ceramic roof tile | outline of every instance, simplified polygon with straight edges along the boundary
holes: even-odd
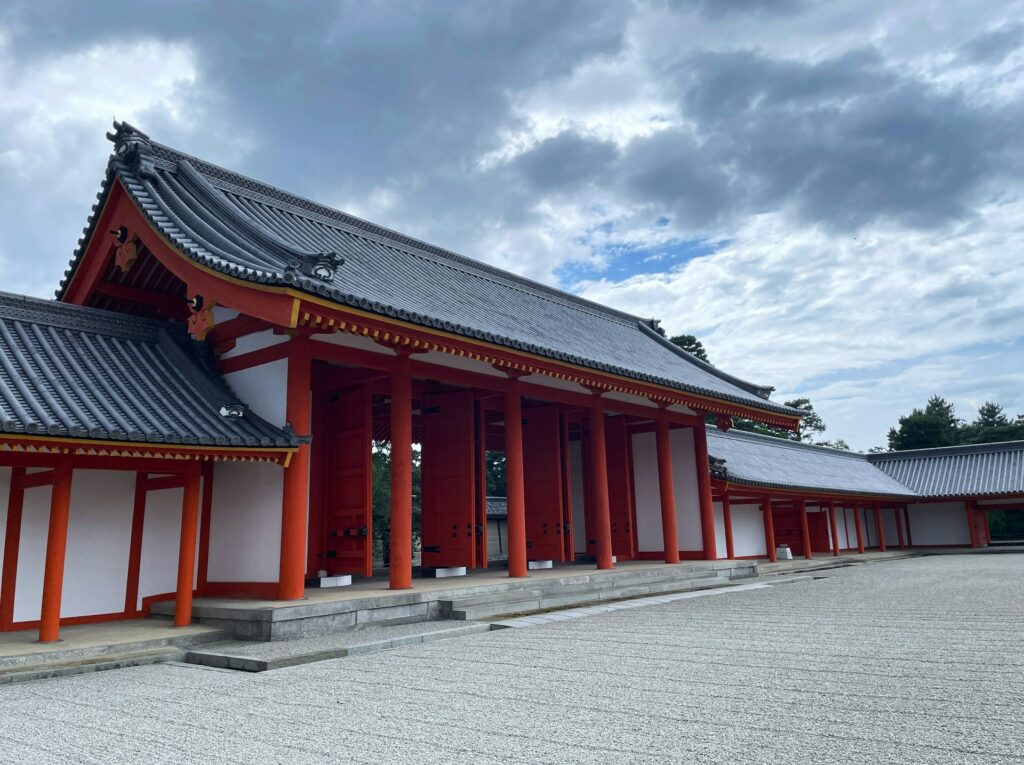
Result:
[[[100,197],[107,193],[114,178],[119,178],[144,213],[177,248],[202,265],[251,282],[287,285],[338,303],[604,371],[751,406],[771,413],[792,415],[797,412],[767,399],[770,389],[740,380],[692,357],[656,334],[647,321],[539,284],[286,193],[155,143],[132,127],[120,124],[114,136],[115,150]],[[92,230],[88,226],[68,275],[72,273]],[[321,278],[311,269],[326,261],[330,277]]]
[[[1009,442],[893,452],[868,455],[868,460],[880,470],[909,487],[922,496],[941,497],[1011,494],[1024,494],[1024,441]]]
[[[221,408],[241,404],[217,373],[205,347],[192,341],[179,325],[0,292],[0,429],[3,433],[166,444],[187,444],[249,448],[287,448],[300,443],[293,433],[271,425],[244,408],[241,418],[223,416]]]

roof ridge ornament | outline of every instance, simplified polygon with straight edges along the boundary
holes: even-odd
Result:
[[[151,179],[156,177],[155,162],[155,156],[149,136],[126,122],[118,122],[114,120],[115,133],[106,133],[108,139],[115,143],[115,155],[128,163],[134,173],[142,177]]]
[[[330,282],[345,259],[335,251],[320,251],[308,250],[283,239],[242,210],[208,180],[188,159],[182,158],[176,162],[179,179],[193,196],[220,216],[224,221],[233,224],[240,233],[288,263],[283,271],[285,280],[290,283],[294,283],[304,276]]]

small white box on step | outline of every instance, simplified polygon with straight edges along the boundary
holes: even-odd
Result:
[[[553,569],[553,560],[530,560],[528,563],[528,570],[532,570]]]
[[[779,560],[792,560],[793,558],[791,548],[787,545],[782,545],[776,548],[776,558]]]
[[[351,575],[340,575],[336,576],[322,576],[309,581],[309,587],[326,588],[342,587],[351,585],[352,579]]]
[[[455,566],[457,567],[438,568],[434,569],[434,578],[443,578],[465,576],[467,572],[466,566]]]

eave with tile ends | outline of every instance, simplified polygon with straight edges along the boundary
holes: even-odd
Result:
[[[120,123],[111,138],[116,145],[96,207],[57,297],[75,302],[84,256],[98,232],[97,220],[120,186],[148,225],[173,252],[211,276],[293,298],[289,326],[387,336],[395,344],[416,344],[526,372],[560,377],[605,390],[618,390],[716,413],[747,417],[794,428],[800,412],[768,400],[769,388],[748,383],[697,360],[657,335],[651,322],[553,289],[300,198],[161,145],[130,126]]]

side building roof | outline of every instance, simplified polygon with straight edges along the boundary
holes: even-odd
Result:
[[[253,448],[292,448],[301,441],[292,432],[271,425],[247,409],[219,377],[205,347],[191,340],[180,325],[5,293],[0,294],[0,434],[142,443]]]
[[[119,180],[148,220],[172,246],[201,266],[250,283],[286,286],[347,306],[613,374],[739,404],[789,418],[800,412],[769,400],[771,389],[741,380],[699,360],[659,336],[650,321],[573,296],[282,191],[164,146],[126,124],[116,124],[115,147],[100,200],[57,297],[61,297],[89,243],[100,209],[115,180]]]
[[[1024,494],[1024,441],[1007,442],[902,451],[867,455],[867,459],[882,472],[904,484],[923,497],[950,497],[1009,494]]]
[[[863,454],[804,444],[769,436],[733,430],[727,433],[709,429],[707,435],[709,456],[725,462],[723,477],[730,482],[765,488],[815,491],[854,495],[913,497],[915,492],[899,481],[872,465]]]

